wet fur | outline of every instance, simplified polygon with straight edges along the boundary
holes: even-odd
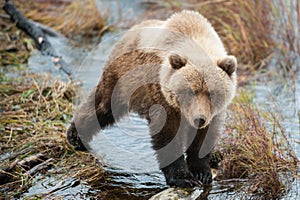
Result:
[[[224,112],[227,106],[231,101],[235,93],[236,81],[235,68],[229,65],[235,61],[221,61],[228,55],[220,39],[214,30],[204,17],[197,13],[189,11],[184,11],[172,16],[167,21],[150,20],[135,26],[126,33],[117,45],[110,56],[98,85],[76,112],[67,133],[69,142],[77,149],[84,150],[89,148],[88,144],[96,132],[107,127],[124,116],[130,111],[136,112],[142,117],[148,120],[154,150],[156,150],[158,160],[166,178],[167,183],[172,186],[191,187],[201,183],[207,184],[212,181],[212,177],[209,164],[209,151],[205,150],[213,146],[224,120]],[[198,102],[206,102],[189,108],[189,103],[179,106],[178,98],[182,95],[177,93],[181,86],[184,91],[188,86],[194,92]],[[199,129],[190,125],[192,117],[190,114],[194,109],[207,115],[208,120],[204,127]],[[217,102],[215,107],[211,106],[210,93],[212,89],[222,98],[222,102]],[[164,153],[163,149],[167,147],[172,143],[169,153],[175,151],[174,155]],[[185,87],[176,76],[183,77],[189,84]],[[171,57],[174,53],[180,57],[174,57],[174,67],[172,67]],[[224,62],[224,68],[218,65]],[[168,160],[174,161],[165,165]],[[161,105],[158,108],[152,105]],[[165,120],[164,125],[160,123]],[[141,86],[135,89],[136,85]]]

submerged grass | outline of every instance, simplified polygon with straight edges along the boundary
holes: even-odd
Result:
[[[285,132],[278,121],[278,117],[273,114],[274,113],[262,111],[253,105],[251,98],[244,91],[240,96],[231,106],[232,113],[231,114],[232,117],[226,125],[226,131],[221,140],[222,141],[220,149],[223,159],[219,166],[220,174],[219,179],[247,178],[249,181],[242,190],[261,199],[276,199],[285,194],[290,189],[291,184],[297,173],[297,165],[299,162],[295,154],[293,149],[290,145]]]
[[[0,190],[5,192],[5,194],[1,192],[0,198],[17,197],[31,186],[34,177],[38,174],[45,174],[47,170],[42,170],[34,174],[29,174],[28,169],[24,166],[17,164],[14,170],[7,172],[4,170],[18,162],[27,158],[33,155],[42,154],[45,160],[51,158],[50,167],[55,168],[57,172],[51,174],[63,174],[64,178],[75,177],[90,184],[99,182],[103,175],[103,172],[100,164],[91,154],[74,151],[72,147],[68,145],[65,135],[66,130],[66,126],[72,115],[72,101],[75,89],[71,83],[64,83],[50,78],[40,77],[36,75],[35,76],[24,78],[22,84],[5,82],[7,83],[0,82],[0,108],[1,112],[0,121],[0,153],[1,157],[0,168],[0,175],[7,174],[9,180],[0,186]]]

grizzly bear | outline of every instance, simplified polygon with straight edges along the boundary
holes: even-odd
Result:
[[[206,18],[194,11],[183,11],[173,15],[165,21],[155,20],[149,20],[133,27],[122,37],[110,55],[98,84],[75,114],[67,133],[68,141],[78,150],[86,150],[90,148],[89,143],[97,132],[115,123],[130,112],[135,112],[147,120],[151,136],[152,146],[155,151],[159,165],[166,178],[166,183],[171,186],[190,187],[201,184],[208,184],[212,182],[212,175],[209,161],[209,157],[224,121],[225,110],[234,97],[236,89],[236,74],[237,62],[234,56],[228,55],[220,38]]]

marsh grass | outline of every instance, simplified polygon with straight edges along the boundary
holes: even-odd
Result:
[[[283,75],[296,74],[300,69],[300,64],[299,66],[300,61],[299,57],[300,53],[300,34],[299,36],[300,28],[300,2],[296,0],[285,1],[279,0],[273,0],[275,3],[272,4],[272,20],[274,21],[274,25],[273,38],[278,40],[277,52],[279,51],[277,63],[280,67],[282,69],[286,70]]]
[[[0,168],[0,174],[7,173],[3,170],[14,163],[40,153],[47,159],[52,158],[50,168],[57,169],[50,173],[54,176],[61,174],[64,178],[75,177],[87,183],[92,184],[98,183],[103,176],[103,171],[99,162],[91,154],[74,151],[67,141],[65,136],[66,126],[72,115],[72,99],[75,98],[75,87],[70,83],[65,83],[55,80],[50,77],[45,78],[35,75],[23,78],[22,84],[8,82],[0,82],[0,108],[1,112],[0,119],[0,156],[9,155],[5,158],[1,157]],[[29,175],[23,166],[17,164],[16,169],[8,173],[10,179],[7,183],[0,185],[0,190],[5,192],[6,197],[17,197],[31,186],[32,182],[37,174],[46,174],[48,170],[43,170],[33,175]],[[21,151],[26,153],[17,154]],[[15,154],[16,152],[17,156],[11,156]]]
[[[297,173],[297,168],[298,160],[288,140],[284,130],[278,121],[279,117],[270,112],[259,110],[252,102],[251,97],[244,92],[239,97],[231,106],[231,118],[226,125],[226,130],[220,141],[222,141],[220,149],[223,159],[220,163],[219,168],[220,174],[218,178],[223,179],[245,178],[250,181],[241,189],[249,194],[261,199],[275,199],[285,194],[290,189],[291,184]]]
[[[199,11],[210,20],[224,42],[230,54],[237,55],[239,61],[245,64],[254,64],[267,57],[272,51],[275,44],[269,34],[273,32],[271,27],[272,21],[268,16],[270,8],[270,0],[255,0],[251,1],[237,0],[230,0],[228,1],[222,1],[219,3],[204,4]]]
[[[72,0],[54,1],[47,0],[43,1],[32,1],[28,5],[28,1],[22,0],[14,0],[15,3],[24,15],[28,18],[46,25],[51,27],[67,36],[74,37],[79,35],[90,36],[101,35],[105,29],[105,22],[100,14],[96,4],[96,0],[78,0],[70,1]]]
[[[210,20],[224,42],[230,54],[236,55],[242,64],[249,64],[248,71],[255,70],[259,67],[265,66],[270,58],[269,56],[276,51],[280,51],[282,56],[277,54],[276,56],[280,56],[279,60],[289,66],[295,65],[296,55],[299,55],[300,51],[299,44],[300,5],[299,1],[295,0],[288,1],[276,0],[253,0],[249,1],[239,0],[228,0],[226,1],[210,1],[203,1],[200,8],[197,8],[202,14]]]
[[[42,181],[48,177],[61,180],[67,179],[73,177],[80,180],[81,184],[86,184],[97,187],[104,187],[103,179],[105,178],[101,163],[91,154],[74,151],[72,146],[68,144],[65,135],[67,125],[71,118],[73,113],[73,98],[76,98],[75,93],[81,90],[70,83],[65,83],[56,80],[50,76],[32,75],[28,75],[25,71],[30,52],[34,48],[33,41],[24,33],[16,28],[14,24],[8,19],[0,18],[0,37],[1,41],[0,48],[0,178],[0,199],[6,199],[19,198],[32,186],[36,184],[37,178]],[[49,160],[46,167],[31,174],[29,172],[28,166],[23,166],[18,163],[29,159],[40,154],[35,164],[42,163]],[[36,1],[29,4],[25,0],[23,5],[17,8],[32,10],[39,9],[37,5],[28,8],[33,4],[39,4]],[[14,1],[17,5],[23,1]],[[43,5],[46,1],[38,1]],[[2,9],[0,13],[5,14]],[[65,4],[69,5],[71,1]]]
[[[75,97],[73,84],[60,82],[48,77],[32,76],[20,78],[16,76],[12,80],[0,74],[0,169],[5,168],[15,161],[24,159],[41,152],[48,158],[53,158],[51,165],[52,172],[44,170],[37,173],[43,175],[47,174],[51,176],[75,177],[93,186],[99,186],[105,177],[100,163],[90,154],[75,151],[68,144],[65,137],[66,125],[72,116],[72,103],[71,98]],[[274,199],[279,197],[289,190],[291,178],[295,175],[298,160],[287,140],[285,131],[280,125],[277,116],[269,112],[262,111],[255,107],[250,97],[244,93],[231,106],[231,118],[227,124],[225,134],[220,148],[223,160],[221,161],[219,179],[244,178],[250,180],[243,188],[251,195],[256,195],[263,199]],[[299,36],[295,30],[299,30],[299,2],[294,0],[295,6],[287,7],[283,4],[274,5],[274,1],[263,0],[259,1],[227,0],[212,4],[202,4],[200,12],[210,19],[232,54],[237,55],[242,63],[251,64],[246,70],[251,73],[256,70],[254,64],[260,63],[278,47],[283,56],[282,65],[289,72],[293,65],[295,55],[299,55]],[[93,0],[83,1],[62,1],[58,4],[48,1],[31,1],[30,5],[25,0],[15,0],[15,2],[22,11],[32,19],[48,25],[62,32],[66,35],[85,32],[91,30],[101,31],[101,23],[88,14],[94,12],[95,7],[85,10],[90,7],[82,4]],[[11,24],[1,23],[1,52],[0,66],[18,66],[26,64],[33,43]],[[0,198],[13,197],[18,197],[31,186],[36,175],[29,176],[24,168],[18,166],[16,170],[10,173],[12,180],[4,185],[0,185]],[[291,15],[285,10],[296,8],[297,12]],[[11,155],[25,150],[26,153],[13,157]],[[84,30],[77,26],[85,23]],[[69,27],[65,29],[62,24],[67,23]],[[70,13],[67,11],[75,11],[76,15]],[[282,38],[277,41],[276,36]],[[5,159],[3,155],[9,155]],[[293,51],[298,53],[289,54]],[[298,20],[294,24],[294,19]]]

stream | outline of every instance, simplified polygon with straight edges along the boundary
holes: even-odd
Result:
[[[115,125],[108,128],[96,135],[91,143],[95,154],[103,159],[105,164],[105,170],[112,175],[108,183],[112,188],[111,192],[106,190],[106,195],[107,199],[147,199],[167,188],[164,177],[158,166],[154,153],[151,147],[150,136],[146,121],[140,118],[135,114],[131,114],[130,117],[123,119]],[[124,31],[128,28],[126,22],[130,21],[138,22],[144,20],[138,17],[142,13],[146,10],[138,0],[129,0],[109,1],[97,0],[99,10],[108,13],[120,13],[107,19],[109,24],[116,24],[121,28],[114,32],[109,32],[104,35],[100,44],[90,52],[82,48],[74,48],[69,44],[67,39],[61,38],[48,38],[53,44],[59,44],[54,47],[59,47],[57,51],[73,69],[76,73],[77,79],[82,81],[84,89],[83,96],[86,96],[89,92],[97,83],[101,75],[104,64],[108,57],[114,45],[119,39]],[[282,115],[282,119],[281,123],[289,135],[290,142],[295,150],[297,157],[300,158],[300,129],[299,124],[300,116],[300,77],[298,73],[296,80],[283,79],[280,75],[276,76],[268,77],[259,76],[256,82],[247,86],[249,90],[254,91],[254,103],[265,109],[278,112]],[[201,189],[202,188],[191,189],[188,199],[222,199],[226,198],[233,199],[237,198],[238,192],[234,189],[238,187],[238,183],[230,182],[222,182],[214,181],[211,188]],[[32,72],[41,73],[49,72],[65,81],[65,77],[61,72],[57,71],[51,63],[36,51],[33,51],[29,60],[29,66]],[[65,196],[71,199],[89,199],[90,195],[97,192],[85,185],[81,184],[73,188],[62,191],[61,195],[71,193],[71,196]],[[37,184],[31,187],[25,196],[36,194],[50,187],[47,183],[56,184],[60,181],[54,178],[50,178],[42,183],[37,178]],[[295,180],[292,190],[282,199],[299,199],[300,193],[300,184],[299,180]],[[300,65],[299,59],[297,64]]]

